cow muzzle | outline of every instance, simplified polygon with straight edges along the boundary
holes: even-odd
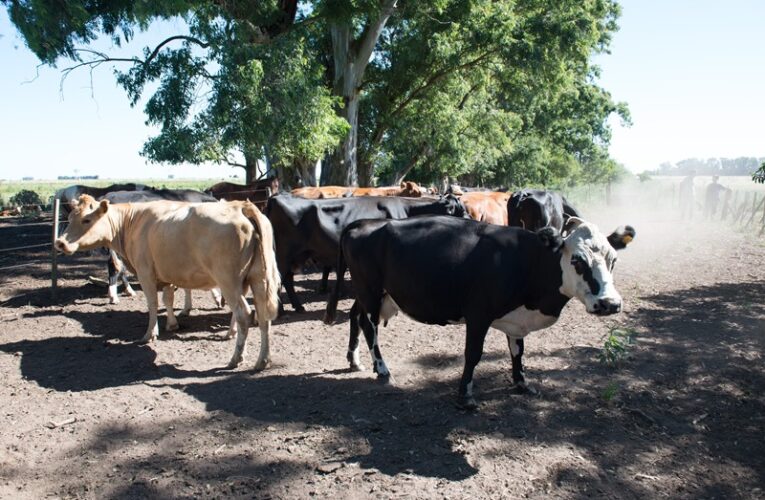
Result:
[[[55,239],[54,245],[55,249],[67,255],[71,255],[75,252],[77,248],[70,245],[62,238]]]
[[[602,298],[593,303],[592,308],[589,312],[596,315],[603,316],[619,313],[621,311],[622,305],[621,300],[618,300],[610,298]]]

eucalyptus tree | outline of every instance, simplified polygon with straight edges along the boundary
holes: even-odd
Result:
[[[244,168],[248,182],[255,176],[258,159],[266,155],[288,176],[312,178],[311,166],[347,134],[347,125],[334,111],[339,104],[324,83],[324,67],[311,49],[319,15],[299,14],[297,0],[211,2],[188,0],[164,0],[144,2],[78,0],[53,4],[42,0],[19,1],[5,0],[11,18],[29,47],[43,63],[55,64],[63,59],[75,62],[63,71],[64,76],[79,68],[115,63],[117,81],[125,88],[132,104],[136,105],[150,87],[154,91],[145,104],[146,122],[159,126],[160,133],[146,142],[142,153],[152,160],[173,163],[214,161]],[[132,57],[114,57],[92,48],[93,42],[101,36],[109,36],[118,47],[133,40],[135,32],[149,29],[153,20],[179,18],[185,19],[185,29]]]

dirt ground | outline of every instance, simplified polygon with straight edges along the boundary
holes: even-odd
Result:
[[[274,366],[263,373],[251,371],[260,336],[252,329],[248,358],[239,370],[225,371],[234,343],[221,338],[230,318],[203,291],[194,292],[196,311],[182,321],[179,333],[162,334],[154,346],[136,345],[147,324],[144,297],[124,298],[118,306],[108,306],[105,288],[88,283],[87,276],[105,276],[104,256],[81,255],[60,258],[59,297],[51,299],[48,251],[0,253],[0,268],[37,258],[39,266],[0,270],[0,498],[560,498],[765,498],[765,377],[765,239],[717,224],[685,223],[651,210],[636,210],[628,218],[609,213],[591,214],[604,231],[629,221],[639,232],[631,247],[620,253],[615,282],[625,300],[625,312],[608,318],[589,317],[580,303],[571,301],[556,325],[526,338],[526,380],[540,391],[538,396],[518,395],[511,389],[509,352],[503,335],[495,331],[489,335],[483,360],[475,371],[479,411],[465,413],[454,406],[464,344],[463,326],[440,327],[417,324],[399,315],[381,333],[381,350],[396,380],[393,386],[377,384],[365,352],[366,372],[349,373],[345,357],[350,300],[341,301],[339,323],[329,327],[320,322],[325,301],[316,291],[319,275],[304,276],[299,284],[309,312],[276,320],[271,341]],[[598,360],[606,336],[613,327],[633,329],[638,336],[629,358],[614,370]],[[7,221],[0,224],[0,249],[46,238],[49,229],[23,229]]]

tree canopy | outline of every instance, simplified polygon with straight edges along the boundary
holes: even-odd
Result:
[[[606,180],[619,169],[606,153],[611,134],[606,120],[613,112],[629,123],[628,109],[597,84],[598,70],[591,63],[592,55],[607,51],[620,9],[614,0],[515,0],[436,0],[425,2],[398,0],[296,0],[240,1],[162,0],[147,2],[76,0],[55,5],[41,0],[2,0],[30,49],[47,65],[69,61],[64,73],[85,66],[115,64],[116,77],[134,106],[143,101],[148,124],[159,125],[160,132],[145,143],[142,153],[151,160],[170,163],[215,161],[245,167],[248,180],[255,176],[257,159],[265,158],[289,184],[314,183],[313,166],[321,158],[323,183],[362,184],[397,182],[406,176],[433,183],[449,176],[475,183],[512,186]],[[132,58],[114,58],[91,48],[97,37],[109,36],[116,45],[129,45],[136,31],[149,30],[154,20],[182,18],[186,29],[152,47],[145,47]]]

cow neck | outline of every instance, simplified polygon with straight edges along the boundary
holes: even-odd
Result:
[[[560,265],[561,251],[554,252],[542,247],[536,250],[536,264],[533,268],[531,274],[532,291],[531,299],[526,302],[526,308],[540,310],[543,314],[557,317],[570,298],[560,292],[563,277]]]
[[[123,205],[119,204],[112,205],[110,210],[106,213],[110,224],[111,231],[110,248],[114,250],[123,257],[127,256],[126,249],[127,249],[126,238],[127,233],[134,214],[133,213],[132,204],[128,203]]]

